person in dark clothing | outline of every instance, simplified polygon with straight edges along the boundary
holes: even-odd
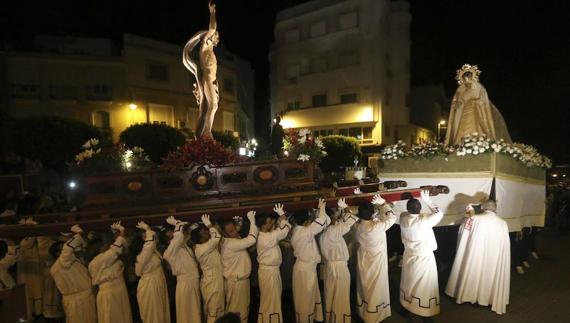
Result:
[[[271,150],[272,154],[278,158],[282,158],[282,152],[284,133],[283,127],[280,124],[281,120],[280,116],[275,117],[275,122],[271,130]]]

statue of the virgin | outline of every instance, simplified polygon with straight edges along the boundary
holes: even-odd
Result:
[[[454,145],[459,144],[464,136],[474,133],[485,134],[488,138],[495,139],[501,139],[511,143],[511,139],[506,124],[502,116],[498,110],[489,99],[486,90],[479,81],[479,76],[481,72],[476,65],[465,64],[457,72],[456,79],[459,85],[452,100],[448,125],[445,141],[445,145]]]

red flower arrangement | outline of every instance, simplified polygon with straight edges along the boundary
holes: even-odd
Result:
[[[239,159],[233,151],[227,149],[218,142],[208,137],[199,137],[199,138],[191,140],[187,142],[176,150],[169,153],[165,159],[164,157],[162,166],[168,170],[177,170],[198,165],[201,166],[220,167],[226,164],[237,162]]]

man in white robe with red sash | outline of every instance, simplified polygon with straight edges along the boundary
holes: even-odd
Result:
[[[475,214],[475,210],[470,204],[467,208],[467,215],[459,230],[458,237],[457,252],[445,292],[450,296],[456,298],[456,303],[471,302],[485,306],[492,305],[491,310],[499,314],[506,314],[506,306],[509,302],[510,276],[510,252],[509,231],[506,222],[496,215],[496,201],[489,200],[482,203],[481,208],[482,212]]]
[[[443,217],[443,212],[431,202],[428,191],[421,191],[421,198],[431,210],[431,214],[421,214],[421,203],[416,199],[410,199],[407,204],[407,212],[401,213],[399,222],[402,240],[405,248],[403,256],[400,289],[400,302],[402,306],[412,313],[424,317],[430,317],[439,314],[440,306],[437,265],[433,251],[437,250],[437,244],[433,230],[433,227],[439,223]]]

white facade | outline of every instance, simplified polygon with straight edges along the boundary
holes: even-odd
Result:
[[[409,121],[410,65],[410,27],[411,17],[408,4],[403,1],[367,0],[316,0],[278,12],[275,28],[275,43],[270,54],[271,72],[271,111],[273,116],[281,114],[283,127],[301,128],[308,127],[318,135],[339,134],[355,136],[363,144],[389,144],[398,140],[417,141],[427,130],[412,126]]]

